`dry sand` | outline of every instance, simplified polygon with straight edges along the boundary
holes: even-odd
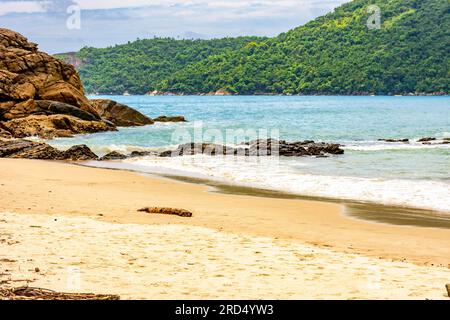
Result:
[[[312,201],[273,199],[212,193],[204,186],[141,176],[128,172],[89,168],[53,162],[1,159],[0,164],[0,276],[0,281],[11,281],[9,285],[21,285],[32,279],[29,285],[45,287],[53,290],[120,294],[124,298],[169,299],[181,298],[264,299],[276,298],[387,299],[446,299],[445,284],[450,282],[450,229],[393,226],[348,218],[342,215],[342,205]],[[149,206],[166,206],[186,209],[195,213],[193,219],[137,213],[137,209]]]

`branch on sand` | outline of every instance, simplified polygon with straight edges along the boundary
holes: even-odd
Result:
[[[87,293],[61,293],[46,289],[24,286],[25,287],[11,288],[0,288],[0,300],[119,300],[121,296],[115,295],[102,295]]]
[[[148,207],[150,208],[145,208],[137,210],[140,212],[144,212],[153,214],[157,214],[176,215],[182,217],[192,217],[192,213],[188,211],[183,209],[166,208],[152,207]]]

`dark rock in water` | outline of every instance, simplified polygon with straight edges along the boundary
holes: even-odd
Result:
[[[422,138],[417,141],[419,142],[429,142],[437,140],[436,138],[430,137],[424,137],[426,138]]]
[[[68,149],[67,151],[63,152],[63,159],[66,160],[76,161],[97,160],[98,156],[94,153],[92,152],[90,148],[85,145],[77,145]]]
[[[155,122],[187,122],[184,116],[161,116],[154,119],[152,120]]]
[[[248,156],[279,156],[293,157],[308,156],[324,156],[327,154],[332,154],[336,155],[343,154],[344,150],[340,148],[340,144],[316,143],[312,141],[294,142],[290,143],[285,141],[280,141],[272,139],[263,139],[249,142],[244,144],[243,147],[235,148],[216,144],[204,143],[189,143],[181,145],[176,149],[171,151],[166,151],[160,154],[161,157],[170,157],[190,155],[201,154],[209,155],[213,156],[218,155]]]
[[[125,105],[116,102],[111,100],[103,99],[90,100],[101,117],[113,123],[117,126],[122,127],[139,126],[150,125],[154,123],[154,121],[148,117],[137,111]]]
[[[378,141],[380,141],[392,143],[409,143],[409,139],[378,139]]]
[[[129,157],[134,158],[132,157],[137,157],[154,156],[159,156],[159,153],[154,151],[133,151],[130,155]]]
[[[12,139],[4,140],[0,139],[0,158],[17,158],[30,159],[53,160],[61,160],[63,156],[62,152],[48,145],[48,144],[24,140],[22,139]]]
[[[118,152],[114,151],[107,154],[99,159],[100,161],[117,160],[122,160],[127,158],[127,156]]]

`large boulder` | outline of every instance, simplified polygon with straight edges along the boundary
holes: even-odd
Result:
[[[107,120],[120,127],[141,126],[154,124],[153,120],[139,112],[127,106],[108,99],[96,99],[91,101],[98,113],[102,118]]]
[[[61,115],[37,115],[14,119],[3,123],[3,127],[12,134],[13,137],[18,138],[23,138],[33,136],[37,136],[46,139],[52,139],[56,137],[71,137],[75,134],[80,134],[91,133],[115,130],[115,128],[104,122],[98,121],[90,121],[82,120],[76,117],[67,115]]]
[[[11,101],[15,104],[32,99],[35,100],[49,100],[61,102],[74,106],[91,114],[98,119],[100,119],[96,110],[85,96],[83,87],[77,72],[74,67],[45,53],[38,51],[37,45],[28,41],[25,37],[13,31],[6,29],[0,29],[0,100],[2,103]]]

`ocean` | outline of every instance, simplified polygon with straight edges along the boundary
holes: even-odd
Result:
[[[101,133],[56,139],[50,142],[53,146],[63,149],[76,144],[86,144],[97,154],[102,155],[114,150],[125,153],[137,150],[164,150],[171,149],[184,142],[196,141],[215,142],[233,145],[256,138],[274,137],[289,141],[310,140],[341,143],[346,154],[324,158],[275,158],[213,157],[202,155],[174,158],[145,157],[123,160],[120,165],[143,172],[202,178],[230,184],[275,190],[306,196],[336,198],[415,208],[427,209],[450,213],[450,144],[437,144],[450,136],[450,97],[393,97],[367,96],[355,97],[321,96],[106,96],[89,96],[93,98],[112,99],[132,107],[153,118],[162,115],[184,115],[189,122],[183,123],[160,123],[143,127],[121,128],[116,132]],[[428,146],[416,141],[423,137],[434,137],[439,140]],[[378,141],[378,139],[399,139],[410,138],[410,143],[393,143]]]

